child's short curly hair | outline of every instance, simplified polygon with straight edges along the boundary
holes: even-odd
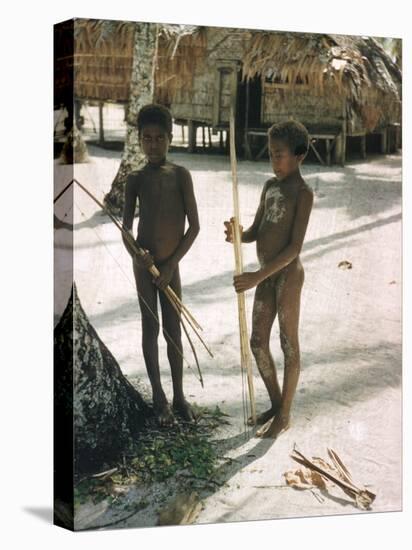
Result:
[[[151,124],[155,124],[161,127],[170,135],[172,132],[172,117],[170,111],[165,106],[158,104],[152,103],[154,104],[148,104],[142,107],[138,113],[137,118],[137,129],[140,136],[143,127]]]
[[[305,126],[300,122],[292,120],[282,122],[273,124],[268,131],[268,137],[269,139],[281,140],[287,144],[292,154],[296,155],[307,154],[309,147],[309,134]]]

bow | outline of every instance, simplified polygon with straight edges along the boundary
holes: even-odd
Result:
[[[170,286],[168,285],[164,290],[166,296],[178,315],[179,320],[181,324],[193,353],[199,375],[200,382],[203,388],[203,380],[196,352],[186,327],[185,322],[186,320],[194,332],[211,357],[214,356],[200,335],[198,330],[203,330],[199,324]],[[83,185],[77,179],[73,178],[54,199],[54,204],[65,193],[74,182],[105,212],[115,225],[121,232],[134,252],[138,255],[142,255],[146,252],[112,213]],[[158,268],[153,264],[149,269],[150,273],[156,278],[160,275]],[[177,345],[167,333],[166,334],[184,360],[185,359]],[[154,317],[159,322],[157,316],[141,296],[144,303]]]

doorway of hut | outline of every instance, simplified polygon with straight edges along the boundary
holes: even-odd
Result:
[[[236,148],[243,158],[247,158],[247,152],[245,149],[245,133],[249,130],[262,130],[261,123],[262,84],[260,75],[254,77],[248,80],[242,80],[241,72],[240,70],[238,79],[237,92],[236,127]]]

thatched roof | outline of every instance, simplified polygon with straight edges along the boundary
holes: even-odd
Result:
[[[401,89],[401,72],[382,47],[373,37],[347,36],[343,35],[260,32],[253,37],[249,50],[245,55],[243,67],[243,77],[248,79],[260,73],[271,79],[277,78],[281,81],[290,84],[291,88],[298,82],[304,82],[317,91],[344,95],[359,106],[365,106],[369,103],[379,101],[385,103],[399,102]]]
[[[328,85],[334,85],[342,92],[358,95],[362,86],[375,86],[387,93],[398,94],[397,85],[401,79],[400,71],[379,43],[373,37],[364,37],[339,35],[256,31],[245,54],[243,66],[243,78],[250,78],[260,73],[270,78],[277,78],[292,85],[301,80],[316,89],[322,89]]]
[[[157,101],[167,104],[172,102],[177,92],[182,89],[193,91],[193,80],[196,73],[206,70],[207,48],[207,27],[180,25],[163,25],[160,30],[158,54],[156,62],[155,81],[155,94]]]
[[[339,102],[344,97],[360,115],[366,129],[372,131],[381,120],[400,120],[400,108],[402,75],[400,70],[376,39],[372,37],[323,34],[315,34],[280,32],[257,32],[252,39],[249,50],[245,56],[243,64],[243,78],[249,78],[261,74],[270,79],[275,79],[289,84],[292,92],[298,82],[307,83],[316,93],[325,94]]]
[[[74,76],[75,87],[74,92],[76,97],[100,100],[127,101],[130,91],[130,81],[133,59],[134,25],[128,22],[75,19]]]
[[[367,129],[372,130],[382,117],[390,119],[400,119],[400,108],[402,75],[399,68],[375,38],[364,36],[354,36],[240,29],[209,28],[208,32],[223,31],[229,36],[234,34],[242,36],[242,50],[234,55],[241,61],[243,81],[260,75],[266,80],[287,84],[292,93],[298,83],[305,83],[316,94],[329,94],[338,102],[347,97],[350,104],[359,112]],[[162,73],[163,80],[173,79],[173,88],[168,90],[169,99],[180,88],[190,93],[190,81],[185,75],[204,70],[207,59],[216,49],[221,36],[203,45],[203,51],[191,51],[185,37],[181,40],[178,48],[174,50],[175,57],[173,67],[165,58]],[[192,41],[194,33],[206,35],[206,27],[197,27],[190,36]],[[186,58],[185,73],[179,71],[179,57]],[[231,49],[225,52],[225,57],[231,58]]]
[[[307,83],[316,93],[333,93],[337,99],[347,97],[356,107],[366,122],[366,127],[373,127],[380,115],[379,111],[399,108],[401,89],[401,71],[377,41],[371,37],[222,28],[185,25],[159,24],[159,40],[155,76],[155,95],[157,100],[166,103],[171,103],[180,89],[190,94],[193,90],[193,75],[211,71],[208,63],[220,48],[220,54],[229,59],[233,54],[242,63],[242,79],[250,79],[257,75],[288,84],[292,92],[297,82]],[[102,100],[124,101],[128,99],[133,52],[133,39],[136,23],[130,22],[74,19],[74,70],[75,96],[79,98]],[[241,48],[234,54],[229,46],[221,45],[224,40],[236,35]],[[59,62],[64,65],[64,58]]]
[[[252,31],[245,29],[224,29],[229,33],[243,33],[245,37],[242,60],[242,79],[250,79],[259,74],[293,85],[302,81],[318,91],[329,85],[335,85],[339,92],[360,98],[361,89],[374,87],[399,99],[401,79],[401,70],[391,59],[377,40],[372,37],[271,31]],[[217,48],[215,44],[205,44],[206,34],[206,27],[193,27],[184,35],[188,38],[179,39],[179,48],[172,42],[174,35],[167,36],[169,44],[165,52],[165,69],[175,74],[174,78],[186,83],[186,75],[175,69],[179,64],[177,60],[181,57],[187,57],[186,70],[189,63],[193,73],[204,56],[208,57],[211,49]],[[195,41],[194,37],[198,38],[198,44],[202,43],[202,47],[191,51],[190,46]],[[168,62],[173,49],[175,64],[172,68]],[[225,53],[230,58],[230,52]]]
[[[55,27],[55,75],[56,105],[72,90],[74,81],[74,96],[80,99],[126,102],[129,97],[131,72],[133,60],[134,30],[139,23],[109,20],[75,19]],[[160,94],[166,88],[169,92],[175,89],[174,84],[177,75],[180,82],[190,85],[193,76],[192,57],[200,57],[204,55],[205,42],[202,28],[186,25],[159,24],[159,33],[158,68],[155,74],[155,79],[158,84]],[[175,55],[178,48],[180,55]]]

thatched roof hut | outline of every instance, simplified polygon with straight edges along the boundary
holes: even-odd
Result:
[[[64,103],[68,90],[77,100],[127,102],[129,97],[133,58],[134,38],[134,30],[137,23],[120,21],[84,19],[75,19],[55,25],[55,106]],[[159,79],[161,90],[157,95],[164,95],[165,87],[174,91],[175,77],[167,74],[166,78],[161,77],[167,66],[173,75],[179,74],[179,80],[190,84],[193,74],[191,56],[205,55],[203,51],[199,51],[198,36],[203,34],[200,27],[185,25],[176,25],[160,24],[159,29],[159,60],[155,79]],[[179,48],[179,56],[174,55]]]
[[[73,19],[54,26],[55,74],[54,80],[55,88],[55,108],[61,104],[65,104],[65,99],[69,93],[77,99],[127,102],[129,96],[131,72],[133,59],[133,25],[129,22],[123,22],[86,19]]]
[[[230,99],[236,97],[237,125],[240,133],[246,137],[262,134],[274,122],[295,117],[305,124],[313,135],[330,137],[329,149],[337,138],[346,141],[345,135],[364,135],[370,131],[385,131],[390,124],[399,124],[401,119],[401,71],[375,38],[369,37],[179,25],[161,24],[155,78],[155,99],[171,107],[174,118],[195,125],[208,125],[215,129],[228,129]],[[127,22],[75,19],[74,24],[74,49],[73,54],[74,92],[77,99],[127,102],[133,56],[133,34],[136,23]]]
[[[344,161],[346,136],[361,136],[363,150],[366,133],[381,132],[385,141],[388,126],[401,122],[401,71],[375,38],[368,37],[220,28],[199,28],[190,35],[198,41],[197,53],[187,54],[184,36],[175,52],[172,66],[169,52],[159,59],[160,76],[156,90],[162,102],[169,103],[176,118],[191,120],[218,128],[228,128],[230,98],[233,93],[237,99],[237,127],[244,131],[246,146],[253,137],[265,134],[265,129],[275,122],[291,118],[298,119],[306,125],[313,136],[326,141],[326,154],[328,158],[334,144],[337,160]],[[161,86],[162,82],[169,82],[170,86]],[[184,72],[178,70],[182,62]]]

